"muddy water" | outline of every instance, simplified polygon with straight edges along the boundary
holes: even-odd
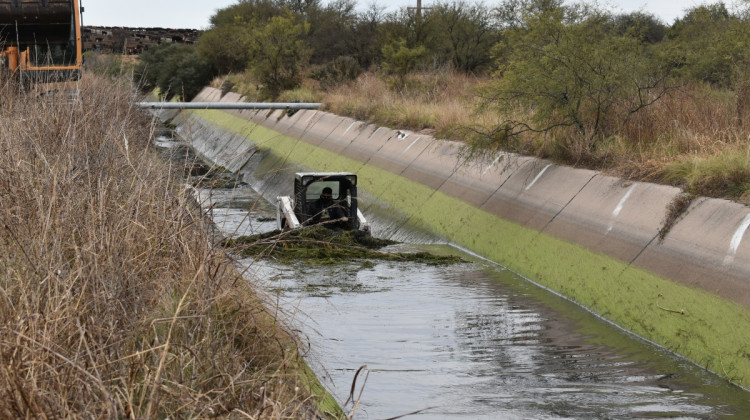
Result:
[[[750,395],[693,365],[624,333],[563,299],[496,265],[462,254],[470,262],[441,268],[412,263],[352,262],[344,265],[311,267],[301,262],[295,266],[282,266],[263,261],[244,260],[248,277],[262,284],[275,298],[288,319],[301,332],[309,346],[306,358],[320,379],[343,406],[350,393],[353,379],[359,367],[368,366],[358,378],[355,397],[361,396],[355,417],[365,419],[386,418],[420,411],[408,418],[524,419],[673,418],[691,419],[742,418],[750,412]],[[247,187],[233,190],[205,190],[200,194],[220,228],[228,235],[247,235],[274,229],[273,208]],[[438,253],[461,253],[447,245],[400,245],[397,250],[426,249]],[[345,408],[348,412],[354,407],[350,402]]]

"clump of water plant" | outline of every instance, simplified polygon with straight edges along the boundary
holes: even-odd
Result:
[[[376,260],[414,262],[436,265],[453,264],[465,261],[459,257],[450,255],[437,255],[426,252],[389,252],[380,250],[387,246],[397,244],[397,242],[374,237],[368,233],[359,231],[347,231],[330,229],[323,226],[312,226],[288,231],[274,231],[256,235],[244,236],[223,241],[224,246],[236,249],[244,256],[268,258],[287,264],[304,261],[310,264],[339,264],[357,260]]]

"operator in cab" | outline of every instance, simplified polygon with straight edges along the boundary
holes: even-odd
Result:
[[[311,211],[312,216],[311,220],[312,224],[318,224],[322,223],[329,227],[335,227],[346,228],[348,220],[347,210],[342,204],[342,200],[333,200],[332,189],[327,187],[322,190],[320,197],[312,204]]]

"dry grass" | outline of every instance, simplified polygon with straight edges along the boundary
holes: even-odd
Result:
[[[477,112],[478,99],[473,92],[474,88],[484,80],[447,69],[437,71],[416,73],[406,76],[403,81],[369,72],[364,73],[355,80],[326,90],[321,89],[319,83],[307,78],[299,89],[283,92],[278,100],[285,102],[299,101],[308,102],[323,102],[327,111],[338,114],[397,128],[409,129],[433,134],[440,138],[462,139],[461,132],[469,125],[489,126],[498,121],[497,117],[487,112]],[[264,100],[259,96],[258,83],[248,74],[232,74],[216,78],[211,85],[217,89],[228,88],[244,96],[249,101]]]
[[[477,125],[488,126],[497,121],[496,117],[488,113],[477,113],[478,100],[472,90],[483,80],[448,70],[429,73],[415,73],[407,76],[403,82],[378,76],[372,73],[365,73],[353,82],[339,86],[323,94],[323,101],[331,112],[398,128],[402,128],[431,133],[440,138],[461,139],[460,133],[464,127]]]
[[[290,336],[281,330],[221,250],[211,244],[203,218],[193,209],[191,196],[178,181],[183,171],[160,160],[150,145],[150,122],[132,107],[133,91],[87,76],[80,83],[80,100],[71,103],[59,95],[38,96],[5,79],[0,79],[0,284],[0,418],[303,418],[311,415],[310,400],[297,379],[298,355]]]
[[[741,92],[714,89],[706,86],[684,86],[629,120],[618,135],[598,140],[593,146],[581,140],[571,128],[508,139],[497,135],[503,132],[497,130],[501,121],[528,119],[529,115],[504,115],[498,115],[487,109],[480,109],[476,91],[490,79],[470,76],[448,70],[439,70],[434,72],[410,74],[401,83],[370,72],[362,74],[357,80],[300,99],[323,101],[330,112],[391,127],[415,130],[442,138],[464,141],[486,151],[504,150],[548,158],[566,164],[604,170],[610,174],[636,180],[659,182],[680,186],[693,194],[730,198],[750,203],[750,150],[747,145],[750,134],[750,98]],[[286,100],[296,99],[291,91]]]
[[[688,86],[675,92],[636,117],[625,129],[617,152],[610,168],[610,172],[635,179],[663,182],[684,187],[688,192],[699,195],[729,198],[745,202],[750,188],[750,157],[747,142],[750,137],[750,128],[736,92],[712,89],[707,87]]]

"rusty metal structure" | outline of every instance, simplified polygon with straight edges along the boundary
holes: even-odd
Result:
[[[0,0],[0,66],[18,74],[24,80],[51,82],[74,80],[80,78],[82,67],[81,14],[80,0]]]

